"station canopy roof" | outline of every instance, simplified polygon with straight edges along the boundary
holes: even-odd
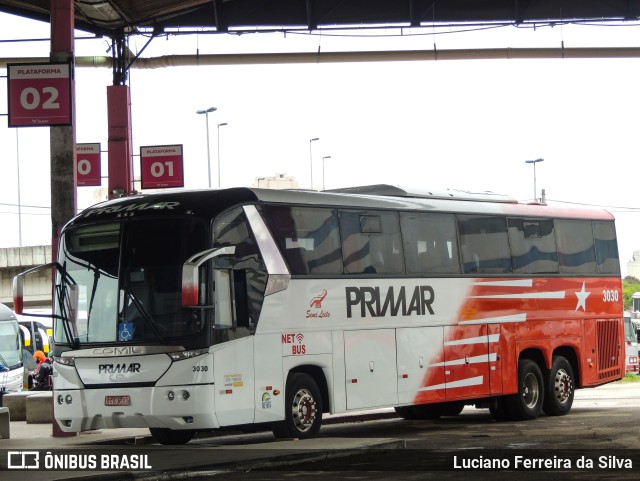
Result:
[[[75,0],[76,28],[99,35],[109,35],[117,31],[132,32],[136,29],[152,29],[159,32],[174,29],[206,28],[214,32],[253,32],[265,30],[315,30],[319,28],[366,28],[388,26],[417,27],[423,25],[496,24],[500,25],[543,24],[566,22],[592,22],[636,20],[640,17],[640,0],[376,0]],[[50,21],[50,0],[0,0],[0,11],[38,20]]]

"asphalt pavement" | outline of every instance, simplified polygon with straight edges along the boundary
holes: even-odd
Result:
[[[201,433],[185,446],[158,446],[145,428],[131,429],[108,429],[84,432],[76,435],[55,435],[51,424],[32,424],[25,421],[11,421],[10,439],[0,439],[0,480],[47,481],[72,479],[103,480],[142,479],[146,481],[196,478],[220,473],[323,460],[404,447],[404,440],[389,438],[336,438],[329,441],[325,437],[306,440],[275,440],[271,434],[262,432],[247,435],[229,432]],[[325,424],[362,421],[396,416],[392,408],[373,411],[325,417]]]
[[[66,480],[100,480],[142,479],[146,481],[206,478],[214,475],[262,468],[328,460],[357,455],[382,453],[405,448],[406,442],[390,433],[388,437],[334,437],[324,436],[309,440],[275,440],[270,433],[262,432],[242,435],[238,433],[201,433],[186,446],[160,446],[154,442],[147,429],[109,429],[86,432],[71,436],[54,436],[52,424],[30,424],[23,421],[12,421],[10,428],[10,439],[0,439],[0,480],[41,481]],[[575,399],[583,408],[608,406],[624,398],[625,404],[640,405],[639,384],[614,383],[594,389],[578,390]],[[324,425],[397,417],[393,409],[380,409],[371,411],[325,416]]]

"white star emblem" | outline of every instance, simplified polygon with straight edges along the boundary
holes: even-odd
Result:
[[[581,306],[584,312],[586,312],[586,299],[589,297],[590,293],[585,290],[585,283],[584,281],[582,287],[581,291],[575,292],[575,294],[578,299],[577,305],[575,310],[577,311]]]

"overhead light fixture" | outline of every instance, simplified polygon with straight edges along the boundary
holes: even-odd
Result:
[[[98,22],[112,22],[123,21],[122,17],[109,1],[105,0],[81,0],[75,2],[75,6],[90,20]]]

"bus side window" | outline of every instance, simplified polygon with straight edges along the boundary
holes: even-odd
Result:
[[[577,273],[588,274],[596,272],[596,262],[592,226],[590,220],[555,220],[555,227],[560,267],[560,272],[565,273]]]
[[[553,222],[553,219],[538,219],[508,218],[508,224],[509,238],[514,272],[531,274],[540,273],[558,273],[558,261]]]
[[[403,239],[406,270],[408,274],[455,273],[460,272],[456,231],[454,215],[448,214],[400,213],[401,227]]]
[[[232,273],[233,286],[235,302],[235,311],[237,327],[242,328],[233,333],[227,334],[235,338],[247,335],[251,332],[245,328],[253,329],[257,323],[260,314],[267,277],[266,269],[257,244],[242,208],[234,208],[218,216],[214,225],[214,247],[235,246],[235,253],[229,260]]]
[[[620,274],[620,267],[619,256],[616,238],[615,226],[613,222],[607,221],[593,221],[593,229],[596,252],[597,267],[598,273],[609,274]]]
[[[249,310],[249,295],[247,283],[247,270],[232,270],[233,279],[234,301],[236,326],[242,328],[254,328],[253,323],[250,317]]]
[[[469,215],[457,215],[461,246],[462,260],[465,273],[476,273],[495,274],[512,272],[511,257],[507,233],[506,218],[501,216]]]
[[[340,210],[340,230],[345,269],[345,274],[366,274],[370,273],[387,274],[396,274],[404,272],[404,258],[401,240],[398,214],[394,212],[378,211],[354,211]]]
[[[291,273],[295,275],[339,275],[343,273],[341,247],[338,231],[337,213],[335,209],[316,207],[296,207],[280,205],[262,205],[260,209],[278,245]]]

